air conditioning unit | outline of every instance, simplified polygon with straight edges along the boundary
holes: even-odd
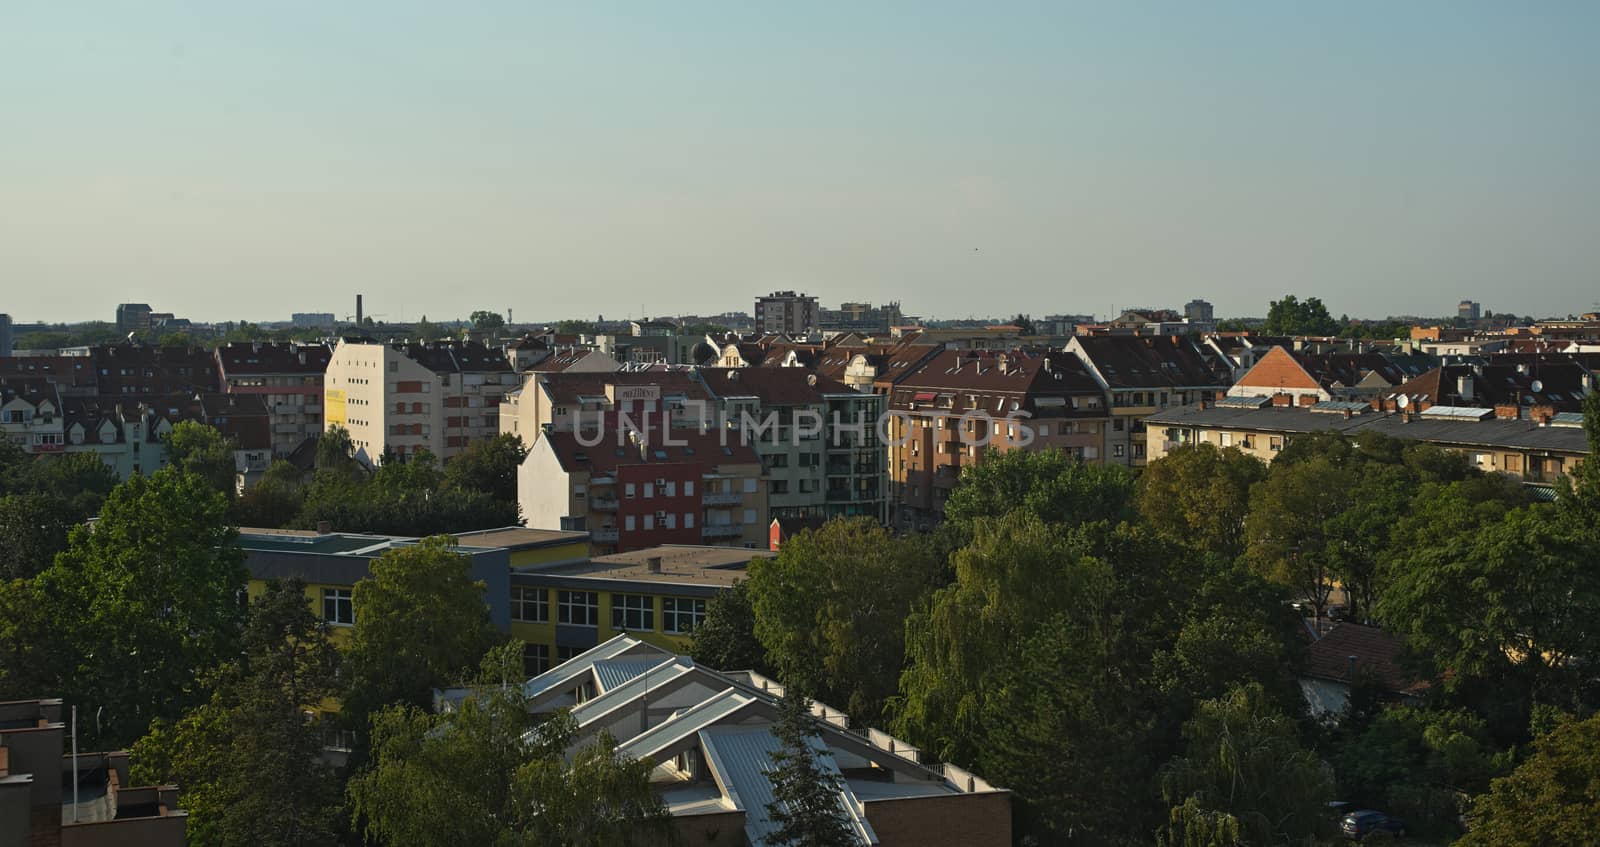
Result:
[[[659,510],[655,512],[655,517],[658,519],[665,519],[667,513],[663,510]]]
[[[664,478],[657,478],[655,481],[655,485],[659,487],[667,485],[667,480]]]

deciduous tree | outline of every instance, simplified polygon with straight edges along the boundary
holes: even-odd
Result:
[[[1535,743],[1535,754],[1508,776],[1494,781],[1490,791],[1473,802],[1470,830],[1456,844],[1460,847],[1501,847],[1505,845],[1539,845],[1543,847],[1578,847],[1592,844],[1600,827],[1600,714],[1583,721],[1566,723]]]
[[[766,806],[769,817],[779,828],[764,841],[764,847],[861,847],[864,843],[854,830],[841,801],[844,780],[838,769],[823,767],[822,758],[832,756],[825,748],[819,749],[813,740],[819,735],[811,715],[811,700],[795,692],[785,697],[780,708],[780,718],[772,730],[779,742],[779,748],[769,754],[773,767],[765,772],[772,785],[774,799]]]
[[[1212,552],[1225,556],[1236,556],[1243,552],[1245,519],[1249,511],[1251,486],[1268,476],[1265,463],[1232,447],[1221,448],[1208,444],[1183,445],[1148,465],[1139,481],[1137,499],[1139,514],[1147,524],[1170,540],[1199,551]]]

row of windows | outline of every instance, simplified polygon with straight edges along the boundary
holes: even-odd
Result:
[[[611,627],[618,630],[639,631],[656,630],[654,598],[648,595],[612,594],[611,599]],[[557,623],[578,626],[599,626],[599,602],[597,592],[557,590]],[[704,618],[706,606],[705,599],[675,598],[662,599],[662,632],[674,634],[686,634],[692,632]],[[517,622],[549,623],[548,593],[544,588],[511,587],[511,618]]]
[[[549,670],[552,666],[549,644],[524,644],[523,653],[524,672],[530,676],[536,676]],[[581,648],[565,646],[557,646],[556,651],[556,664],[565,662],[582,652]]]
[[[679,516],[674,513],[664,513],[660,518],[659,522],[661,527],[669,530],[678,528]],[[644,515],[642,521],[643,529],[648,531],[656,528],[658,522],[656,515]],[[691,529],[695,527],[695,513],[683,513],[682,518],[682,524],[685,529]],[[624,519],[624,528],[628,531],[635,531],[639,523],[634,515],[626,515]]]
[[[660,495],[664,497],[677,497],[677,482],[668,480],[660,486]],[[655,483],[643,483],[643,497],[647,499],[655,497],[657,492],[657,487]],[[683,484],[683,496],[695,496],[695,482],[687,479]],[[635,499],[637,490],[635,483],[626,483],[624,487],[624,496],[628,499]]]

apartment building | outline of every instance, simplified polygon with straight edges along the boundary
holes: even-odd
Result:
[[[788,290],[774,292],[756,299],[754,306],[754,324],[756,331],[763,333],[784,334],[802,334],[818,328],[821,317],[816,297]]]
[[[317,437],[322,430],[323,381],[332,353],[326,346],[291,343],[252,342],[225,344],[214,351],[222,390],[229,395],[250,395],[262,398],[270,415],[271,448],[274,458],[285,458],[308,439]]]
[[[0,384],[45,383],[54,386],[62,398],[76,396],[94,396],[98,392],[95,367],[91,355],[70,356],[40,356],[0,357]]]
[[[515,568],[511,575],[511,633],[525,644],[524,661],[528,674],[536,675],[622,633],[669,650],[688,650],[692,634],[705,616],[708,601],[743,578],[750,560],[773,554],[748,548],[689,544],[661,546],[542,566]]]
[[[0,384],[0,438],[27,453],[36,454],[62,453],[65,449],[63,430],[63,402],[55,385],[39,380]]]
[[[767,478],[768,519],[799,519],[865,515],[886,521],[888,497],[886,450],[875,430],[885,407],[881,396],[855,391],[832,379],[799,367],[759,367],[732,369],[706,368],[698,373],[715,406],[715,417],[722,425],[740,430],[751,439]]]
[[[959,479],[962,467],[981,462],[988,451],[1060,449],[1087,462],[1103,462],[1109,416],[1105,392],[1077,358],[1066,354],[944,350],[897,379],[888,389],[888,464],[894,526],[924,530],[943,518],[944,502]]]
[[[115,315],[115,322],[118,332],[125,333],[151,329],[152,325],[152,319],[153,309],[146,303],[125,303],[117,305]]]
[[[623,552],[668,544],[723,544],[763,548],[768,509],[766,482],[758,453],[734,431],[659,427],[644,430],[623,427],[581,432],[544,429],[535,440],[518,474],[519,507],[529,525],[589,531],[597,552]]]
[[[574,750],[605,733],[617,741],[620,755],[649,759],[661,764],[651,775],[651,787],[663,801],[685,845],[767,844],[779,828],[765,800],[773,795],[771,755],[781,748],[773,729],[780,717],[781,684],[751,671],[719,672],[631,634],[616,635],[525,682],[530,712],[539,716],[568,708],[578,728]],[[825,703],[812,704],[816,743],[825,753],[816,762],[835,778],[848,827],[859,844],[881,847],[917,847],[946,844],[967,847],[1007,847],[1011,842],[1011,794],[960,768],[935,762],[907,742],[857,722]],[[467,696],[460,690],[437,692],[441,704]]]
[[[151,474],[168,462],[162,440],[179,421],[195,421],[213,427],[234,442],[235,468],[241,488],[250,486],[271,464],[270,416],[260,397],[206,393],[194,395],[179,395],[142,401],[108,397],[67,398],[63,401],[62,432],[65,453],[93,453],[123,480],[137,473]]]
[[[1110,429],[1106,432],[1104,462],[1136,467],[1146,465],[1149,455],[1145,419],[1161,409],[1210,399],[1226,391],[1231,377],[1230,369],[1218,359],[1207,355],[1194,339],[1178,336],[1116,335],[1079,336],[1072,337],[1065,349],[1079,358],[1106,393],[1111,407]]]
[[[72,712],[59,698],[0,702],[0,843],[9,847],[183,847],[186,842],[186,813],[178,807],[177,786],[136,786],[130,778],[130,758],[128,752],[79,752],[70,746]],[[92,720],[94,716],[84,713],[79,720]]]
[[[137,344],[100,345],[90,349],[95,374],[97,393],[103,396],[140,399],[186,393],[219,391],[218,364],[209,351],[191,347],[166,347]]]
[[[380,463],[387,454],[402,462],[424,449],[442,460],[458,455],[473,441],[492,437],[499,432],[499,407],[505,393],[515,388],[518,380],[503,352],[476,342],[384,343],[344,338],[332,352],[324,380],[324,427],[343,426],[350,432],[359,459],[370,464]]]
[[[1476,407],[1438,405],[1395,412],[1377,411],[1369,401],[1322,401],[1309,406],[1295,404],[1287,394],[1276,397],[1237,397],[1158,411],[1146,419],[1156,437],[1151,439],[1151,459],[1159,458],[1184,443],[1207,443],[1222,447],[1234,447],[1269,462],[1295,437],[1317,432],[1340,432],[1353,437],[1367,431],[1431,444],[1464,453],[1480,470],[1505,473],[1531,484],[1549,486],[1589,455],[1581,414],[1556,412],[1548,407],[1536,407],[1528,415],[1518,415],[1518,406]]]
[[[1285,393],[1308,403],[1341,400],[1362,400],[1390,391],[1408,379],[1408,373],[1381,354],[1369,352],[1333,352],[1327,353],[1293,352],[1282,346],[1273,346],[1239,377],[1227,392],[1229,396],[1256,397]]]
[[[573,431],[581,421],[584,427],[613,429],[624,414],[644,429],[666,419],[671,427],[698,427],[709,421],[710,397],[693,370],[656,367],[646,369],[604,373],[568,372],[527,374],[521,388],[508,393],[502,401],[500,420],[501,433],[519,436],[529,444],[547,427],[560,431]]]

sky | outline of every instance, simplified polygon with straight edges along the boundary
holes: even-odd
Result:
[[[938,318],[1016,314],[1092,313],[1209,299],[1221,315],[1262,315],[1279,295],[1320,296],[1336,315],[1447,314],[1465,297],[1496,311],[1566,315],[1600,302],[1600,6],[1587,0],[1346,2],[754,2],[538,2],[10,0],[0,7],[0,309],[21,321],[111,319],[116,302],[141,302],[199,320],[285,320],[291,312],[352,313],[357,292],[380,320],[451,319],[478,309],[513,310],[516,320],[749,311],[756,294],[793,287],[823,302],[900,300],[906,313]]]

